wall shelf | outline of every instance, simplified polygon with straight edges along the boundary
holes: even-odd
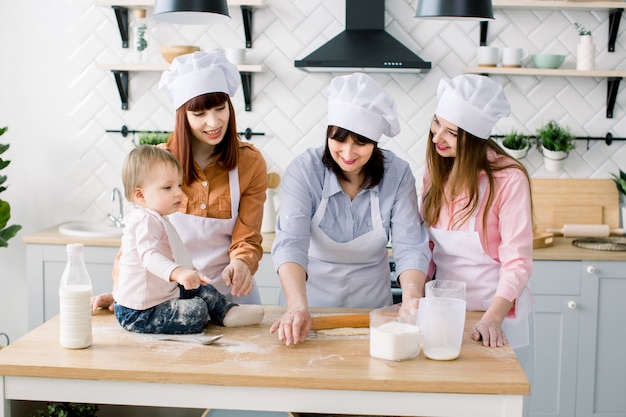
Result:
[[[152,8],[154,5],[154,0],[95,0],[96,5],[101,6],[109,6],[113,8],[115,14],[118,27],[122,41],[122,48],[128,48],[128,9],[140,7],[143,8]],[[227,2],[229,7],[234,7],[239,6],[241,10],[244,27],[246,48],[252,48],[252,13],[255,8],[265,7],[265,0],[228,0]]]
[[[465,73],[492,75],[515,75],[538,76],[584,77],[607,78],[607,105],[606,118],[613,118],[613,112],[619,86],[621,79],[626,76],[626,71],[601,70],[583,71],[572,69],[549,69],[527,68],[513,68],[491,67],[467,67]]]
[[[114,76],[116,84],[121,101],[123,110],[128,110],[129,84],[129,72],[161,72],[169,69],[170,67],[168,63],[156,64],[145,64],[125,63],[105,64],[101,63],[97,65],[99,69],[111,71]],[[237,65],[241,77],[245,106],[245,111],[251,111],[252,81],[252,73],[264,72],[263,65]]]
[[[577,1],[571,1],[529,0],[493,0],[492,4],[494,8],[504,9],[508,8],[515,9],[543,9],[566,10],[609,10],[609,25],[608,52],[615,52],[615,44],[623,11],[626,6],[626,3],[618,1],[591,2]],[[480,35],[481,45],[486,45],[486,34],[488,27],[488,21],[482,21],[480,28]]]
[[[619,1],[602,1],[598,2],[591,1],[587,2],[583,1],[571,1],[533,0],[493,0],[492,4],[494,8],[508,8],[531,9],[568,9],[591,10],[603,10],[624,7],[624,3]]]
[[[492,0],[493,8],[506,9],[543,9],[566,10],[609,10],[609,23],[608,52],[614,52],[620,22],[626,3],[619,1],[597,1],[533,0]],[[466,69],[465,73],[504,75],[516,75],[578,77],[601,77],[607,79],[607,105],[606,118],[612,118],[615,103],[621,79],[626,75],[626,71],[616,71],[604,70],[584,71],[561,69],[513,68],[470,67]],[[488,21],[481,21],[479,46],[487,46]]]

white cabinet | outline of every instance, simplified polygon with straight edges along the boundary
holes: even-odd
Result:
[[[58,290],[61,278],[67,259],[66,246],[53,244],[26,244],[27,256],[28,308],[28,326],[30,331],[59,313],[59,301]],[[110,293],[112,289],[112,270],[115,257],[118,251],[118,247],[104,246],[86,246],[84,248],[85,263],[92,282],[93,294]]]
[[[278,299],[280,291],[280,281],[274,267],[270,253],[265,253],[259,263],[259,267],[255,275],[255,280],[259,290],[262,304],[271,305],[278,305]]]
[[[626,262],[596,261],[535,261],[531,287],[535,297],[536,356],[531,401],[531,416],[587,417],[592,416],[626,416],[626,397],[622,388],[626,385],[626,357],[622,351],[626,343],[626,327],[623,310],[623,299],[626,294]]]

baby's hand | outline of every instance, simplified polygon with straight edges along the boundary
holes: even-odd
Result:
[[[173,270],[171,275],[170,280],[177,282],[184,287],[185,290],[191,290],[199,288],[201,284],[202,285],[208,283],[208,279],[197,271],[188,269],[182,267],[178,267]]]

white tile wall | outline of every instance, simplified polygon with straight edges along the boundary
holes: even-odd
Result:
[[[292,61],[308,54],[344,28],[345,3],[337,0],[300,1],[267,0],[267,6],[254,11],[253,47],[248,53],[249,62],[263,64],[267,72],[253,75],[253,112],[243,112],[243,98],[241,90],[235,99],[240,131],[248,127],[266,134],[251,139],[265,154],[270,169],[282,172],[291,159],[306,148],[323,142],[327,103],[323,92],[334,74],[307,73],[295,68]],[[399,105],[403,130],[399,137],[383,141],[383,146],[392,149],[410,162],[418,179],[422,169],[427,125],[434,109],[437,82],[442,77],[452,77],[463,72],[465,66],[475,64],[475,51],[479,35],[478,22],[455,23],[417,20],[413,16],[417,1],[387,0],[385,21],[388,31],[425,59],[433,62],[433,70],[424,74],[374,74],[375,78],[393,94]],[[626,136],[626,126],[620,125],[626,97],[618,96],[614,119],[605,119],[606,83],[605,79],[545,77],[500,77],[495,78],[504,85],[512,105],[513,116],[499,123],[495,132],[500,134],[514,128],[531,133],[543,123],[553,118],[570,126],[577,136],[603,136],[609,131],[618,136]],[[124,152],[110,152],[110,148],[128,149],[128,141],[115,134],[105,134],[104,129],[114,129],[126,123],[131,129],[172,129],[173,111],[157,89],[159,73],[131,73],[130,110],[121,111],[112,75],[87,66],[72,88],[83,92],[94,91],[93,97],[82,102],[74,117],[93,121],[103,129],[84,141],[103,143],[96,151],[108,155],[98,163],[117,165]],[[579,21],[591,28],[598,51],[597,68],[625,69],[624,39],[618,38],[615,53],[607,53],[608,12],[532,10],[496,10],[496,20],[489,25],[488,43],[497,46],[511,45],[528,49],[531,53],[556,52],[568,54],[564,67],[575,68],[576,30],[572,21]],[[152,50],[148,61],[162,62],[157,46],[161,43],[189,43],[208,49],[242,46],[244,42],[242,20],[238,8],[231,8],[231,23],[214,27],[176,26],[151,21]],[[75,24],[76,28],[95,35],[86,37],[71,56],[71,65],[82,66],[88,60],[81,51],[89,50],[98,62],[131,61],[130,52],[121,48],[112,10],[92,5],[82,10],[82,20],[89,19],[89,24]],[[626,162],[626,152],[620,142],[607,147],[604,143],[592,142],[588,151],[582,142],[567,163],[565,171],[557,174],[545,172],[535,149],[525,162],[533,176],[591,177],[604,176]],[[83,193],[84,206],[101,203]],[[97,103],[98,111],[89,102]]]
[[[27,234],[68,219],[100,219],[116,207],[109,200],[111,188],[122,186],[119,174],[124,156],[132,146],[131,138],[104,132],[126,125],[131,129],[172,130],[174,114],[170,104],[156,87],[160,73],[130,73],[130,110],[122,110],[112,74],[97,68],[96,63],[132,62],[129,50],[123,49],[112,9],[95,5],[93,0],[36,1],[30,2],[0,2],[0,125],[9,125],[10,131],[0,141],[13,143],[7,157],[15,161],[7,172],[12,188],[1,195],[12,202],[13,222],[22,224]],[[263,151],[270,169],[282,172],[291,159],[308,147],[323,144],[326,121],[326,101],[323,91],[335,74],[309,73],[294,68],[293,61],[304,56],[344,29],[345,7],[343,0],[266,0],[266,6],[253,12],[253,48],[248,51],[249,62],[263,64],[266,72],[254,75],[252,111],[245,113],[241,89],[234,100],[240,131],[248,127],[266,135],[253,137],[253,143]],[[427,74],[373,74],[397,99],[403,133],[381,143],[410,162],[421,188],[426,133],[436,102],[435,94],[439,78],[460,75],[468,65],[475,65],[475,51],[480,36],[477,22],[426,21],[412,18],[418,0],[386,0],[386,30],[434,66]],[[495,128],[499,134],[514,128],[530,133],[551,118],[568,125],[579,136],[604,136],[608,131],[618,137],[626,137],[626,91],[621,84],[613,119],[605,119],[606,79],[519,76],[513,77],[493,77],[504,85],[514,113]],[[626,70],[626,24],[622,19],[615,53],[607,53],[608,13],[603,11],[508,10],[496,10],[496,20],[489,25],[488,41],[490,45],[523,47],[532,53],[553,52],[568,54],[564,67],[574,68],[577,34],[573,21],[582,22],[592,30],[598,54],[597,68]],[[534,148],[524,162],[534,177],[606,178],[619,167],[626,170],[626,147],[622,141],[608,146],[601,142],[580,142],[561,173],[548,173]],[[151,62],[163,62],[157,44],[195,44],[206,50],[244,45],[242,18],[238,8],[231,8],[231,22],[213,27],[172,25],[151,21]],[[0,294],[15,294],[19,296],[0,296],[0,332],[7,328],[18,336],[25,328],[24,320],[7,321],[7,311],[23,311],[19,301],[25,299],[24,246],[17,237],[8,249],[0,249]]]

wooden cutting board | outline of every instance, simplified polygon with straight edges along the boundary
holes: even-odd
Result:
[[[557,179],[531,178],[535,220],[535,231],[544,232],[549,228],[562,228],[564,224],[607,224],[612,228],[619,228],[619,195],[614,182],[610,179]]]

